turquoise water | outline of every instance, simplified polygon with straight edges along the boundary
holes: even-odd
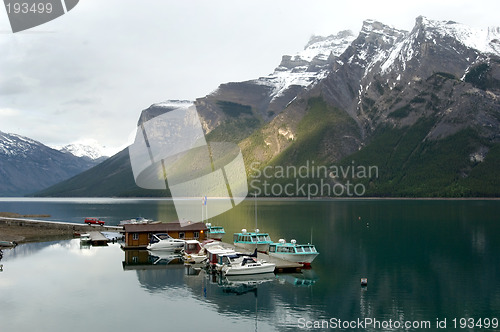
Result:
[[[201,272],[194,275],[175,259],[169,264],[154,257],[148,257],[147,252],[127,255],[118,246],[81,248],[78,240],[72,240],[21,245],[12,250],[4,250],[3,270],[0,274],[0,323],[2,331],[79,331],[98,330],[125,331],[268,331],[299,330],[303,328],[330,327],[334,330],[355,330],[341,324],[376,321],[381,325],[362,325],[360,330],[380,331],[391,330],[421,330],[414,328],[395,328],[394,321],[423,326],[428,322],[434,331],[438,322],[449,329],[462,318],[475,320],[476,327],[460,330],[479,330],[478,319],[500,319],[500,258],[500,201],[370,200],[258,200],[258,228],[269,233],[274,240],[296,238],[298,243],[313,241],[320,253],[311,270],[292,274],[282,274],[249,280],[221,280]],[[118,224],[119,220],[140,216],[166,221],[176,219],[175,210],[170,200],[64,199],[2,199],[0,203],[0,211],[51,214],[53,220],[80,222],[87,216],[103,217],[110,224]],[[211,220],[213,224],[224,226],[227,232],[224,240],[230,241],[233,233],[245,228],[251,230],[255,227],[254,201],[250,199],[225,214]],[[368,278],[368,287],[360,287],[360,278]]]

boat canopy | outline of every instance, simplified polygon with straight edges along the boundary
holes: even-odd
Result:
[[[271,252],[288,253],[316,253],[317,251],[314,245],[310,244],[298,245],[291,243],[275,243],[270,245],[269,251]]]
[[[266,243],[270,243],[272,242],[270,236],[266,233],[235,233],[234,236],[234,242],[256,243],[262,243],[262,242]]]

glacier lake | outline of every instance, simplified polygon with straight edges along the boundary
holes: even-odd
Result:
[[[105,247],[81,246],[78,239],[22,244],[13,249],[4,249],[0,277],[0,330],[5,331],[191,331],[246,331],[363,330],[372,331],[419,330],[425,327],[470,330],[493,330],[500,317],[500,200],[442,200],[340,199],[334,200],[258,199],[258,229],[268,233],[275,242],[282,238],[302,243],[313,242],[320,253],[310,268],[298,273],[287,273],[229,280],[186,267],[175,257],[156,257],[145,252],[147,265],[128,258],[118,243]],[[109,198],[67,199],[0,198],[0,211],[28,214],[50,214],[52,220],[82,223],[84,218],[91,216],[103,218],[108,225],[117,225],[121,220],[139,216],[164,221],[176,220],[175,207],[170,199],[113,199]],[[211,219],[212,224],[224,226],[226,233],[223,240],[231,243],[233,233],[245,228],[251,230],[255,227],[254,200],[250,198],[226,213]],[[361,287],[360,278],[368,278],[368,287]],[[208,200],[208,208],[217,202]]]

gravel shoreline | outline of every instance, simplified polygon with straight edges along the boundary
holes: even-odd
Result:
[[[74,238],[76,233],[85,233],[96,230],[100,231],[112,229],[116,232],[118,227],[94,226],[84,224],[53,222],[42,220],[24,219],[27,218],[48,218],[48,215],[21,215],[14,213],[0,212],[0,241],[16,241],[18,244],[32,242],[42,242],[69,239]]]
[[[14,241],[19,244],[23,243],[36,242],[42,242],[59,240],[70,239],[74,237],[74,233],[72,230],[68,230],[51,228],[45,228],[29,226],[23,226],[8,224],[0,222],[0,241]]]

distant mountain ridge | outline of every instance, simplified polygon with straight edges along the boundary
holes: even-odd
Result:
[[[252,177],[250,166],[303,165],[309,160],[324,165],[359,163],[379,166],[379,178],[351,179],[364,183],[370,196],[500,196],[500,28],[476,29],[451,21],[436,21],[418,16],[411,31],[400,30],[373,20],[366,20],[357,36],[347,31],[326,37],[313,36],[303,51],[294,56],[283,56],[280,64],[272,74],[248,81],[221,84],[214,92],[195,101],[208,141],[235,141],[242,149],[248,173]],[[153,105],[142,113],[141,118],[158,116],[169,109]],[[151,191],[116,189],[115,195],[157,195]],[[51,188],[50,195],[65,195],[72,187],[71,181],[66,181],[63,186]],[[129,171],[115,175],[118,179]]]
[[[5,133],[0,131],[0,196],[23,196],[48,187],[80,173],[96,165],[98,161],[93,161],[88,158],[77,157],[71,154],[60,152],[32,139],[20,135]]]

